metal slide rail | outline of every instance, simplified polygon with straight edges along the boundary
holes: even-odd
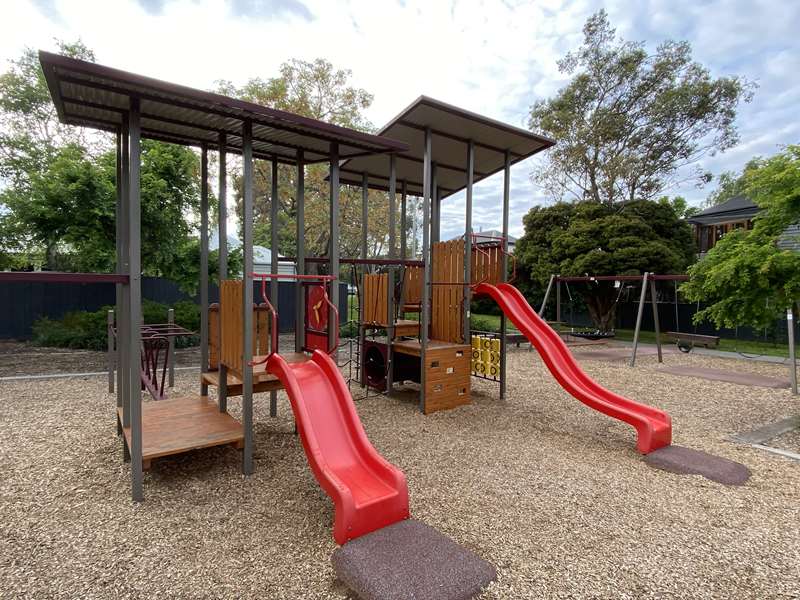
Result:
[[[268,280],[275,280],[286,279],[300,282],[307,281],[321,281],[323,292],[323,301],[332,311],[335,318],[328,320],[329,339],[333,340],[333,344],[329,343],[328,354],[333,354],[339,346],[339,310],[331,301],[328,294],[327,287],[336,278],[330,275],[307,275],[251,273],[253,279],[261,279],[261,297],[271,316],[270,330],[270,353],[258,360],[253,360],[247,363],[251,366],[266,363],[271,355],[279,353],[279,313],[268,298],[266,285]]]

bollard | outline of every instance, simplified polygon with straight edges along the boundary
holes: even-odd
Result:
[[[174,379],[175,375],[174,366],[175,342],[175,338],[171,331],[172,327],[170,327],[170,334],[168,338],[168,351],[167,358],[169,371],[168,378],[168,384],[169,388],[174,388]],[[168,311],[168,323],[170,326],[174,325],[174,309],[170,308]]]
[[[116,365],[115,354],[115,344],[114,327],[115,321],[114,310],[107,310],[107,359],[108,381],[108,393],[114,393],[115,385],[115,369]]]

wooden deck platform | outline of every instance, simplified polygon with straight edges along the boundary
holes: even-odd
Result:
[[[253,393],[261,393],[283,389],[283,385],[277,377],[271,374],[266,373],[264,363],[256,365],[253,369]],[[242,382],[240,374],[236,373],[229,369],[227,380],[227,397],[238,396],[242,395]],[[201,383],[215,387],[219,386],[219,371],[206,372],[201,374]],[[309,360],[308,356],[302,353],[281,353],[281,355],[287,362],[292,363]],[[255,356],[253,360],[261,360],[264,356]]]
[[[142,445],[143,469],[150,469],[152,459],[186,452],[197,449],[225,445],[232,445],[237,448],[241,448],[243,443],[243,429],[240,423],[228,413],[221,413],[216,403],[200,396],[191,396],[159,401],[147,401],[142,403]],[[130,448],[131,431],[129,427],[124,427],[122,432]],[[119,416],[121,420],[121,409],[118,409]]]
[[[406,354],[417,357],[421,356],[421,348],[419,340],[404,340],[393,342],[393,348],[395,352]],[[428,350],[439,349],[461,349],[466,345],[436,340],[429,340],[427,346]]]

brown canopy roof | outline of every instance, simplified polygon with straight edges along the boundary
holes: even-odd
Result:
[[[128,109],[130,96],[141,98],[141,121],[143,137],[185,145],[207,144],[211,149],[218,149],[220,131],[227,133],[226,148],[228,152],[241,153],[241,123],[244,118],[253,121],[253,149],[255,158],[275,159],[290,164],[296,163],[298,150],[303,150],[305,162],[323,162],[329,160],[330,143],[338,141],[340,158],[408,150],[407,144],[388,138],[369,134],[217,94],[166,82],[89,62],[40,51],[39,58],[49,89],[60,119],[64,123],[111,131],[115,131],[121,124],[123,113]]]
[[[408,143],[410,149],[397,155],[397,171],[398,191],[401,180],[406,180],[408,192],[413,195],[421,195],[423,166],[425,128],[430,127],[432,131],[432,161],[437,162],[437,182],[444,198],[466,187],[467,143],[470,139],[475,143],[474,181],[478,181],[503,169],[506,150],[510,151],[513,164],[555,144],[554,140],[524,129],[509,125],[425,96],[421,96],[380,130],[379,134]],[[340,181],[358,185],[362,184],[362,174],[367,172],[369,186],[378,189],[387,189],[389,176],[389,159],[378,156],[362,156],[342,163]]]

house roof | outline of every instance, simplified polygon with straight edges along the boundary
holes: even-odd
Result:
[[[408,194],[422,196],[423,160],[426,128],[430,128],[432,135],[431,161],[437,164],[437,180],[442,199],[467,187],[467,144],[471,139],[475,145],[474,168],[474,181],[477,182],[503,169],[505,164],[505,151],[509,152],[513,164],[555,144],[552,139],[466,110],[426,96],[421,96],[379,131],[379,135],[402,141],[410,148],[397,153],[396,168],[397,190],[400,191],[401,182],[406,181]],[[384,190],[388,189],[390,167],[388,158],[379,156],[362,156],[343,162],[340,171],[340,182],[361,186],[363,174],[367,174],[369,187]]]
[[[502,238],[502,231],[496,229],[484,230],[486,231],[473,232],[475,243],[481,244],[482,243],[494,242],[498,240],[498,238]],[[508,234],[508,241],[509,245],[516,244],[517,238]],[[460,240],[464,238],[463,234],[455,237],[450,241],[456,240]]]
[[[89,62],[40,51],[39,59],[60,120],[64,123],[115,132],[122,124],[124,114],[128,111],[131,98],[140,98],[142,137],[185,145],[199,146],[205,144],[212,149],[219,149],[221,132],[226,134],[225,148],[228,152],[242,153],[242,120],[250,120],[253,124],[253,156],[295,165],[300,151],[304,151],[304,162],[325,162],[329,160],[331,142],[339,143],[339,157],[347,158],[366,154],[405,151],[409,146],[402,142],[362,132],[260,105],[143,76]]]
[[[687,219],[687,223],[698,225],[710,225],[743,220],[750,219],[754,217],[761,209],[744,195],[740,194],[735,196],[723,203],[710,207],[699,213],[698,213]]]

